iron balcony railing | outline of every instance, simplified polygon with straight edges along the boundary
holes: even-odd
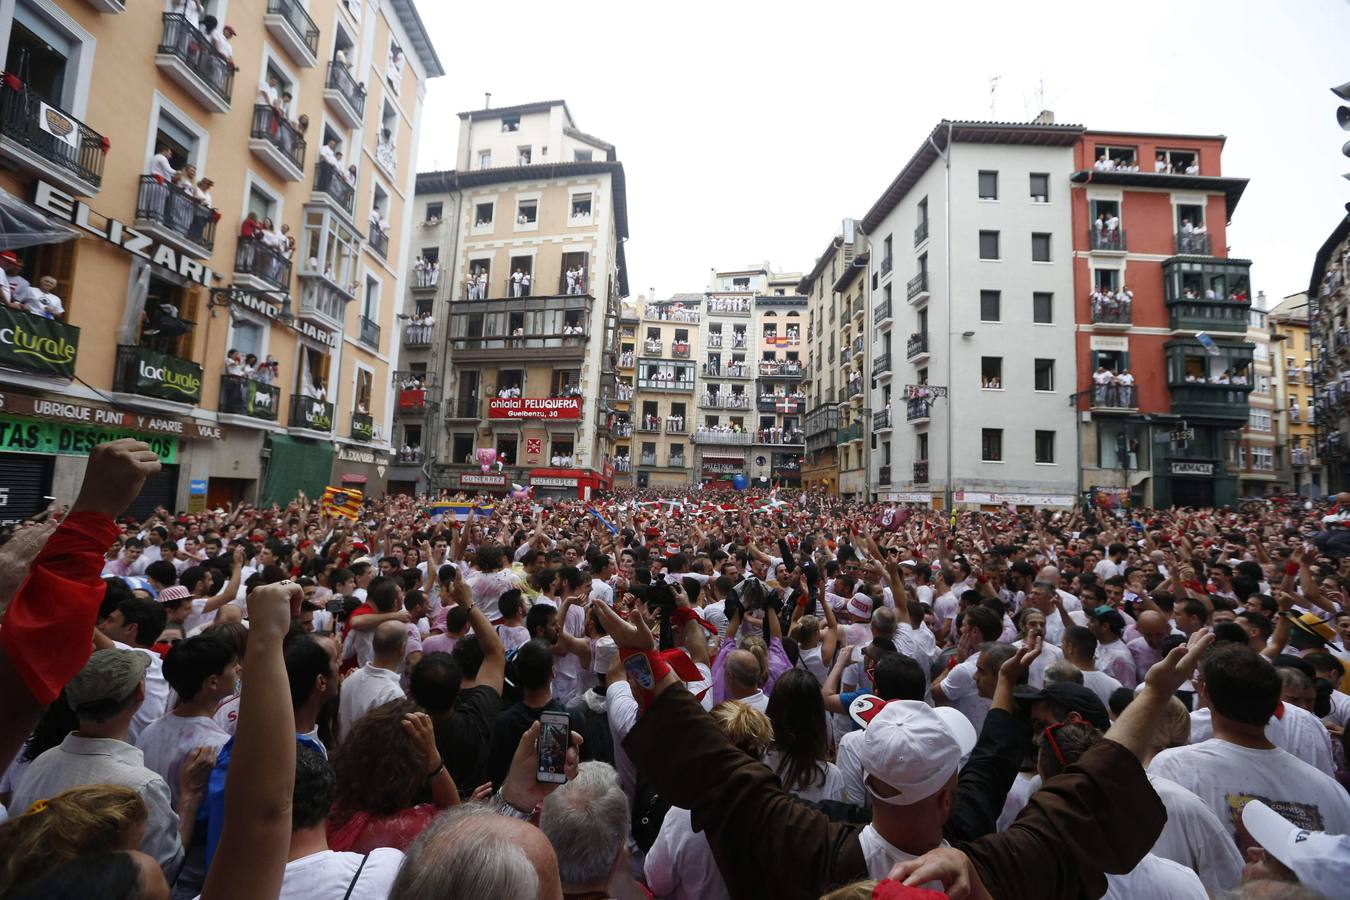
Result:
[[[884,276],[890,273],[893,267],[893,256],[888,255],[882,259],[880,265],[880,274]]]
[[[878,324],[892,318],[892,301],[889,299],[885,299],[875,305],[873,310],[874,324]]]
[[[1129,384],[1117,384],[1113,383],[1099,384],[1094,383],[1092,387],[1092,407],[1109,408],[1132,409],[1137,408],[1137,385]]]
[[[927,332],[917,334],[913,335],[908,339],[906,347],[907,353],[907,359],[912,359],[924,353],[928,352],[928,336]]]
[[[880,354],[874,361],[873,370],[874,377],[891,371],[891,357],[889,353]]]
[[[378,349],[380,340],[380,335],[381,329],[379,324],[363,315],[359,317],[359,340],[371,347]]]
[[[356,113],[358,120],[362,118],[367,94],[366,90],[352,75],[350,66],[332,60],[328,65],[326,87],[336,91],[346,100]]]
[[[350,216],[353,211],[355,187],[346,179],[345,174],[330,164],[322,160],[316,165],[314,187],[315,191],[326,195],[331,198]]]
[[[433,325],[414,321],[405,325],[403,333],[404,345],[410,347],[428,346],[432,342]]]
[[[106,139],[100,134],[24,87],[13,88],[7,79],[0,83],[0,133],[32,153],[55,165],[96,188],[100,187],[107,146]]]
[[[914,230],[914,243],[916,246],[923,242],[928,237],[929,231],[929,221],[925,219],[917,224]]]
[[[213,250],[217,215],[211,208],[194,200],[186,190],[171,184],[166,184],[154,175],[139,176],[136,219],[153,222],[170,230],[176,234],[209,251]]]
[[[370,225],[368,236],[368,242],[372,250],[383,258],[387,258],[389,243],[389,234],[372,224]]]
[[[196,28],[182,14],[163,14],[162,19],[162,31],[157,53],[177,57],[228,105],[231,99],[234,74],[234,64],[215,50],[209,38]]]
[[[929,464],[928,460],[921,460],[913,463],[913,481],[918,484],[925,484],[929,482]]]
[[[277,421],[280,401],[280,389],[276,386],[242,376],[225,374],[221,376],[219,407],[221,413],[241,415],[268,421]]]
[[[234,268],[235,273],[255,276],[284,291],[288,288],[291,278],[291,261],[261,240],[242,238],[237,241]]]
[[[931,401],[925,398],[911,398],[906,401],[906,420],[911,422],[917,420],[930,418],[931,412]]]
[[[1207,256],[1211,255],[1211,246],[1210,235],[1206,232],[1192,232],[1188,233],[1179,231],[1176,235],[1176,253],[1184,255],[1192,255]]]
[[[891,485],[891,465],[883,465],[879,467],[878,474],[878,481],[880,485]]]
[[[251,138],[265,140],[281,151],[297,168],[303,170],[306,145],[304,137],[284,116],[277,113],[272,107],[265,104],[259,104],[254,107],[251,134]]]
[[[889,406],[873,413],[872,422],[872,428],[876,431],[884,430],[892,428],[891,408]]]
[[[446,417],[453,419],[476,419],[481,417],[479,411],[479,401],[475,399],[460,398],[446,402]]]
[[[290,412],[288,423],[290,427],[330,433],[333,428],[334,404],[301,394],[292,394],[290,400]]]
[[[1126,234],[1123,229],[1107,230],[1107,229],[1089,228],[1089,239],[1091,251],[1123,252],[1127,249],[1126,240]]]
[[[313,54],[318,55],[319,29],[301,5],[295,0],[268,0],[267,14],[280,16]]]
[[[928,280],[926,272],[921,272],[907,283],[907,299],[913,299],[920,294],[928,291]]]
[[[1132,302],[1128,299],[1123,301],[1114,297],[1108,298],[1104,295],[1097,294],[1090,298],[1092,320],[1094,324],[1128,325],[1132,322]]]

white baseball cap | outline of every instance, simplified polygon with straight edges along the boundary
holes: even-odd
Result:
[[[1306,830],[1292,823],[1259,800],[1250,800],[1242,809],[1242,823],[1254,840],[1295,874],[1302,885],[1330,897],[1343,895],[1350,880],[1350,836]]]
[[[607,635],[598,639],[593,647],[591,671],[598,674],[607,673],[614,660],[618,655],[618,648],[613,638]]]
[[[867,595],[859,593],[855,593],[848,601],[846,607],[847,612],[856,618],[864,622],[869,621],[872,613],[872,599]]]
[[[965,715],[951,707],[932,707],[920,701],[896,700],[888,703],[872,717],[866,727],[861,757],[863,772],[898,790],[893,797],[882,797],[868,789],[875,800],[893,805],[907,806],[924,800],[940,790],[958,770],[962,760],[975,746],[978,736]]]

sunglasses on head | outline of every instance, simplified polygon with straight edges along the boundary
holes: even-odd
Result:
[[[1064,720],[1047,726],[1042,733],[1042,739],[1051,749],[1058,763],[1062,767],[1067,765],[1066,759],[1054,735],[1055,731],[1067,724],[1078,724],[1086,722],[1079,713],[1075,711],[1069,714]]]

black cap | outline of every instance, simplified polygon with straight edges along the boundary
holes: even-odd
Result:
[[[1104,732],[1110,728],[1110,718],[1106,708],[1096,693],[1084,686],[1071,682],[1055,682],[1046,685],[1039,690],[1023,686],[1015,689],[1014,698],[1024,703],[1040,701],[1051,702],[1068,712],[1078,712],[1080,716],[1095,727]]]

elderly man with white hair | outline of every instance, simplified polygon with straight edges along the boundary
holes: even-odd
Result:
[[[624,896],[627,892],[612,892],[614,879],[629,879],[626,847],[630,818],[628,800],[613,766],[600,762],[586,762],[579,765],[576,777],[557,789],[543,802],[538,826],[553,847],[564,894],[568,896]]]

